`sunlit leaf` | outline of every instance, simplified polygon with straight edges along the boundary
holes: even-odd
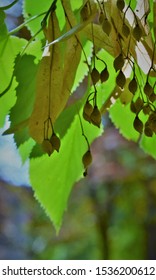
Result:
[[[47,0],[44,2],[44,6],[42,1],[34,0],[33,1],[33,5],[31,0],[25,0],[24,2],[23,9],[23,13],[25,20],[27,20],[31,17],[36,15],[48,11],[49,8],[52,3],[52,1],[51,0]],[[28,29],[31,31],[32,35],[35,35],[41,27],[41,24],[42,18],[39,18],[34,21],[27,24]],[[43,32],[40,32],[37,36],[37,38],[42,39],[44,38]],[[43,17],[44,19],[44,14]]]
[[[40,201],[41,205],[45,208],[46,213],[50,216],[57,230],[59,230],[61,223],[63,214],[67,206],[67,202],[73,185],[77,180],[81,178],[84,171],[82,163],[82,155],[87,151],[87,146],[85,140],[82,136],[80,124],[78,116],[76,116],[70,128],[67,132],[62,141],[61,148],[59,153],[55,153],[50,157],[47,155],[45,155],[40,158],[32,159],[30,163],[30,177],[33,188],[34,189],[36,198]],[[100,130],[96,128],[92,127],[84,122],[84,128],[90,142],[96,137],[100,134]]]
[[[4,134],[14,133],[14,139],[18,148],[22,144],[22,148],[19,148],[19,151],[23,161],[28,157],[32,146],[34,142],[30,137],[28,131],[28,120],[31,114],[34,102],[35,86],[35,79],[37,68],[37,62],[40,55],[40,42],[36,42],[31,44],[27,50],[27,52],[33,54],[33,55],[24,54],[23,57],[17,56],[15,63],[14,75],[18,84],[16,88],[16,102],[14,106],[11,110],[9,116],[10,122],[10,127]],[[7,96],[8,92],[6,95]]]
[[[25,45],[25,40],[17,38],[18,37],[8,37],[6,34],[6,37],[1,40],[0,43],[0,80],[1,78],[0,87],[0,93],[1,93],[7,88],[11,81],[13,72],[14,62],[16,55],[20,52],[21,48]],[[3,126],[5,118],[9,111],[14,105],[16,100],[15,93],[15,89],[17,85],[17,83],[15,79],[13,79],[12,83],[8,89],[8,90],[0,99],[0,109],[1,115],[0,122],[0,126]]]
[[[113,122],[115,125],[119,130],[121,134],[129,140],[137,141],[139,137],[139,133],[135,131],[134,127],[133,126],[133,122],[135,118],[135,115],[130,111],[130,107],[128,103],[125,107],[125,105],[122,105],[121,101],[119,100],[117,100],[114,105],[110,108],[110,117]]]
[[[156,142],[156,136],[155,133],[152,137],[148,137],[144,135],[142,137],[140,143],[141,148],[147,153],[156,159],[156,148],[155,150]]]

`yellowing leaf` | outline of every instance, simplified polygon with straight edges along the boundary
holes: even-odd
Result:
[[[39,67],[36,89],[36,98],[33,111],[29,123],[29,131],[32,138],[37,142],[41,144],[45,138],[49,138],[52,134],[53,126],[56,120],[64,108],[67,102],[70,95],[71,89],[73,85],[77,69],[81,56],[81,46],[79,42],[78,37],[73,36],[66,42],[48,46],[45,49]],[[59,23],[55,13],[51,13],[47,30],[45,30],[45,35],[48,41],[48,43],[52,41],[61,36],[60,32]],[[70,3],[62,1],[63,7],[67,18],[66,22],[66,26],[67,30],[71,29],[76,23],[76,20],[70,6]]]
[[[36,98],[33,111],[29,123],[29,130],[30,134],[36,142],[41,143],[45,137],[45,133],[49,134],[52,134],[52,127],[50,126],[49,119],[53,125],[58,115],[62,110],[61,98],[60,95],[62,88],[62,84],[63,82],[61,77],[63,76],[63,58],[61,48],[59,44],[56,46],[47,47],[44,51],[39,67],[37,79],[36,92]],[[58,20],[56,17],[55,13],[51,13],[49,20],[48,29],[46,33],[48,39],[50,40],[60,36],[60,32],[59,27]]]

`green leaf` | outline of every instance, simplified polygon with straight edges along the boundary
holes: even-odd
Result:
[[[5,22],[4,23],[5,18],[5,14],[1,9],[0,11],[0,41],[2,41],[4,37],[5,38],[7,35],[7,28]]]
[[[29,0],[25,0],[24,2],[23,11],[23,15],[25,19],[26,20],[27,20],[31,17],[42,13],[48,11],[49,7],[51,6],[52,2],[53,1],[49,0],[44,1],[44,5],[42,1],[34,0],[33,1]],[[27,26],[30,31],[32,35],[35,35],[41,27],[41,25],[42,17],[35,19],[33,22],[29,22],[27,25]],[[40,32],[37,36],[38,39],[43,39],[44,37],[44,36],[43,32]],[[44,18],[44,15],[43,17]]]
[[[77,102],[76,105],[74,104],[68,107],[61,113],[59,117],[56,121],[54,127],[54,131],[59,134],[60,138],[63,139],[63,138],[67,132],[68,129],[70,129],[70,127],[73,121],[75,116],[77,113],[78,107],[79,109],[81,105],[82,107],[82,100],[81,100]],[[62,125],[63,122],[63,127]]]
[[[6,94],[1,97],[0,100],[0,115],[1,113],[0,122],[0,127],[3,127],[5,122],[6,117],[8,114],[11,107],[13,107],[16,101],[15,89],[17,85],[17,83],[14,78],[12,85]]]
[[[10,114],[10,118],[13,125],[17,124],[23,121],[29,117],[32,111],[33,104],[34,100],[35,90],[35,78],[37,70],[37,65],[34,63],[35,57],[31,55],[26,55],[26,54],[20,59],[19,63],[18,61],[19,57],[17,57],[17,65],[15,68],[14,74],[18,83],[18,86],[16,90],[17,100],[16,104],[15,105],[12,109]],[[24,105],[27,104],[27,106]]]
[[[18,151],[19,149],[19,154],[21,155],[22,163],[26,163],[25,162],[29,157],[32,150],[35,144],[35,141],[31,138],[30,138],[22,144],[20,145]]]
[[[135,118],[135,114],[132,113],[130,109],[130,105],[129,104],[125,105],[123,105],[119,99],[115,102],[115,103],[110,109],[110,117],[115,126],[117,127],[122,135],[129,140],[137,141],[139,137],[139,133],[134,129],[133,124]]]
[[[11,110],[10,115],[11,126],[15,126],[20,123],[24,121],[30,117],[33,107],[35,95],[35,78],[37,70],[37,66],[34,62],[35,57],[30,55],[25,55],[20,59],[19,63],[18,61],[19,57],[17,57],[17,66],[15,69],[14,74],[18,83],[18,85],[16,91],[17,100],[15,105],[14,106]],[[25,128],[20,131],[16,132],[14,137],[17,145],[18,146],[29,138],[29,136],[27,128]]]
[[[151,136],[153,137],[148,137],[144,135],[143,135],[141,139],[139,145],[140,143],[140,146],[143,150],[154,158],[156,159],[156,148],[155,150],[156,144],[156,135]]]
[[[33,55],[24,54],[21,58],[19,55],[16,59],[15,65],[14,74],[18,83],[16,90],[16,102],[14,106],[11,110],[10,115],[11,127],[7,130],[5,134],[14,133],[14,139],[16,143],[17,147],[19,147],[19,151],[23,162],[28,158],[32,148],[34,145],[34,141],[30,138],[28,130],[28,120],[31,114],[33,106],[35,94],[35,79],[38,66],[37,65],[38,60],[41,56],[40,45],[41,47],[39,40],[30,44],[26,52]]]
[[[24,46],[26,41],[22,39],[20,39],[16,37],[5,37],[0,42],[0,66],[1,64],[0,71],[0,93],[2,93],[8,86],[12,78],[14,64],[14,60],[16,56],[20,51],[23,46]],[[17,85],[17,83],[15,79],[13,79],[11,86],[7,92],[0,98],[0,111],[1,113],[0,126],[3,126],[6,116],[11,108],[15,103],[16,102],[15,89]]]
[[[53,153],[50,158],[46,155],[39,158],[31,159],[30,164],[30,178],[36,197],[40,202],[43,207],[52,220],[58,232],[60,227],[62,219],[63,214],[67,206],[67,203],[72,187],[76,181],[80,179],[84,170],[83,167],[81,158],[86,151],[87,147],[85,140],[82,136],[82,133],[78,116],[76,116],[70,128],[64,137],[61,142],[61,148],[59,153]],[[83,123],[85,132],[88,137],[90,143],[97,137],[101,134],[101,130],[96,128],[89,124],[84,121]]]

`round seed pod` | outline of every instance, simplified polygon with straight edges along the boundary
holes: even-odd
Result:
[[[42,150],[49,155],[49,156],[53,153],[54,149],[50,141],[48,140],[50,139],[44,139],[41,145],[42,146]]]
[[[91,121],[90,118],[91,114],[93,111],[93,107],[89,102],[88,100],[85,104],[84,108],[83,109],[83,117],[86,121],[90,122]]]
[[[138,88],[137,82],[134,76],[133,78],[130,82],[128,86],[129,91],[134,94],[135,94],[136,90],[137,92],[137,86]]]
[[[86,114],[85,113],[83,110],[83,116],[84,120],[88,121],[90,123],[91,122],[90,118],[91,117]]]
[[[98,127],[100,127],[101,121],[101,114],[97,106],[94,106],[93,112],[92,112],[90,117],[91,123]]]
[[[141,38],[143,34],[142,35],[142,31],[139,25],[137,23],[136,26],[134,28],[132,33],[133,33],[134,38],[138,41],[140,41]]]
[[[92,163],[92,158],[91,151],[89,150],[83,155],[82,160],[84,167],[85,171],[86,170],[88,166]]]
[[[156,119],[153,119],[151,123],[150,122],[150,127],[152,131],[156,134]]]
[[[130,106],[131,111],[136,114],[137,112],[136,105],[135,107],[135,103],[132,99]]]
[[[150,125],[149,118],[145,123],[145,127],[148,127],[146,126],[150,127]]]
[[[156,95],[153,91],[152,93],[149,97],[149,99],[152,103],[153,102],[156,100]]]
[[[82,20],[84,21],[88,19],[90,14],[90,11],[87,4],[85,4],[81,10],[80,13]]]
[[[53,133],[50,139],[50,142],[54,150],[57,150],[55,151],[59,152],[60,146],[61,145],[60,138],[54,133]]]
[[[146,83],[144,87],[144,93],[147,94],[145,95],[149,97],[153,92],[153,88],[148,82],[147,80]]]
[[[93,110],[93,106],[88,102],[90,101],[86,101],[83,111],[88,115],[90,116]]]
[[[121,71],[123,70],[120,70],[118,76],[117,74],[116,81],[117,85],[123,89],[126,82],[126,78],[123,72]]]
[[[149,126],[145,126],[147,125],[145,123],[144,134],[148,137],[152,137],[153,136],[153,132]]]
[[[104,68],[100,74],[100,78],[101,82],[102,83],[108,80],[109,77],[109,73],[107,67],[105,69]]]
[[[138,116],[136,116],[134,120],[133,125],[136,131],[139,131],[137,132],[142,133],[143,131],[143,124],[141,120],[140,120]]]
[[[144,114],[147,115],[149,115],[150,111],[151,113],[151,109],[150,105],[146,104],[143,108],[144,109],[142,109]]]
[[[152,112],[149,117],[148,119],[149,125],[152,121],[156,121],[156,113],[154,112]]]
[[[117,0],[117,8],[122,12],[125,6],[125,4],[124,0]]]
[[[130,33],[130,30],[128,26],[124,23],[123,22],[122,29],[122,34],[126,37],[128,37]]]
[[[139,96],[135,102],[135,106],[137,114],[143,109],[144,103],[143,101]]]
[[[92,81],[94,85],[99,81],[100,77],[100,75],[97,69],[94,67],[92,70],[91,75]]]
[[[119,56],[117,56],[114,60],[113,65],[116,71],[121,70],[124,65],[124,59],[122,53],[120,53]]]
[[[112,28],[111,24],[105,16],[103,23],[102,24],[102,28],[105,33],[109,36]]]
[[[104,21],[105,17],[103,13],[101,12],[99,16],[99,20],[98,18],[99,22],[99,24],[102,25]]]
[[[148,119],[146,123],[146,125],[150,125],[149,126],[154,133],[156,133],[156,113],[154,112],[150,114]]]

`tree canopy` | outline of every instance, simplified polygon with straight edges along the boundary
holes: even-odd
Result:
[[[155,46],[156,30],[156,2],[149,0],[140,1],[118,0],[114,1],[110,0],[105,1],[97,0],[49,0],[45,2],[34,0],[24,0],[23,7],[24,22],[14,30],[8,31],[5,21],[5,11],[17,2],[17,0],[8,5],[0,8],[0,82],[0,125],[3,126],[7,115],[9,115],[10,127],[4,134],[14,133],[14,140],[20,153],[23,163],[29,158],[30,162],[30,181],[36,197],[52,220],[57,230],[59,230],[63,214],[67,206],[68,197],[75,182],[87,175],[88,169],[92,161],[91,143],[104,132],[104,114],[108,112],[110,118],[114,124],[120,131],[123,136],[137,142],[144,151],[156,158],[156,64]],[[25,26],[32,33],[29,41],[19,36],[18,31]]]

